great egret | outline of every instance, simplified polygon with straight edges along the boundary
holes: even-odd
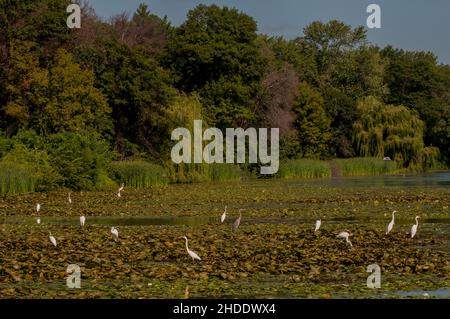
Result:
[[[241,222],[242,215],[241,211],[243,210],[239,210],[239,217],[237,218],[233,224],[233,231],[236,232]]]
[[[36,211],[38,214],[41,208],[41,205],[38,203],[36,206]],[[41,223],[40,217],[37,217],[36,221],[38,225],[39,224]]]
[[[56,239],[55,238],[51,233],[50,231],[49,234],[49,238],[52,244],[56,247],[57,245]]]
[[[347,232],[342,232],[338,234],[337,237],[340,238],[345,239],[348,244],[352,247],[353,247],[351,241],[349,239],[350,234]]]
[[[227,206],[225,206],[225,209],[222,215],[221,216],[221,223],[223,223],[225,221],[226,217],[227,210]]]
[[[314,231],[315,233],[320,229],[321,225],[321,219],[320,219],[316,221],[315,227],[315,231]]]
[[[388,225],[386,235],[388,235],[392,230],[394,225],[395,213],[398,212],[394,210],[392,213],[392,219],[390,223]]]
[[[414,238],[415,234],[416,235],[418,227],[418,218],[420,218],[420,216],[416,216],[415,218],[416,224],[413,225],[411,229],[411,238]]]
[[[198,254],[193,251],[189,249],[188,244],[188,238],[185,236],[181,237],[185,239],[186,248],[187,252],[192,259],[193,263],[196,259],[200,261],[201,259],[198,255]]]
[[[71,194],[69,191],[68,196],[68,200],[69,204],[72,204]]]
[[[86,218],[84,215],[83,215],[84,216],[80,216],[80,224],[82,228],[85,224]]]
[[[115,227],[111,227],[111,233],[113,237],[113,238],[116,242],[117,240],[118,242],[119,236],[118,230]]]
[[[118,190],[117,196],[120,198],[121,197],[121,193],[124,189],[124,185],[123,182],[121,186]]]

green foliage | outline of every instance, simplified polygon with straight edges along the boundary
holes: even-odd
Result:
[[[9,101],[4,108],[5,114],[12,119],[10,126],[19,128],[32,129],[43,135],[53,134],[64,131],[79,131],[83,129],[90,128],[102,133],[109,133],[112,127],[109,115],[110,109],[104,97],[98,89],[94,88],[94,76],[92,72],[83,70],[73,60],[71,54],[61,49],[56,52],[54,64],[48,70],[39,66],[38,57],[33,50],[33,43],[27,42],[25,43],[15,43],[11,49],[11,64],[10,83],[7,88],[9,95]]]
[[[140,161],[122,161],[120,162],[113,162],[109,164],[108,169],[109,174],[113,180],[117,182],[118,184],[123,183],[128,187],[139,188],[145,188],[157,185],[163,185],[167,184],[169,180],[163,167],[148,162]]]
[[[369,175],[373,176],[394,173],[398,171],[397,163],[393,161],[386,161],[382,159],[378,158],[354,158],[350,159],[337,159],[332,161],[338,167],[339,173],[343,176],[360,176]]]
[[[64,179],[63,186],[70,189],[77,190],[100,190],[104,186],[109,184],[105,180],[107,164],[109,163],[113,156],[109,149],[108,143],[95,134],[90,132],[84,132],[80,134],[66,132],[50,136],[45,147],[50,156],[54,159],[53,166]]]
[[[165,168],[171,182],[190,183],[194,182],[211,181],[239,180],[243,174],[238,165],[223,164],[202,164],[186,163],[174,164],[169,158],[171,146],[174,144],[169,142],[164,153],[166,156]],[[189,130],[193,137],[194,123],[195,120],[203,120],[203,123],[204,129],[208,128],[208,123],[203,119],[204,115],[203,107],[197,94],[193,94],[189,96],[185,95],[178,95],[171,104],[164,111],[164,119],[167,131],[167,135],[170,136],[172,130],[178,127],[183,127]]]
[[[23,0],[19,1],[9,0],[2,0],[0,3],[0,43],[6,43],[13,40],[30,41],[38,44],[43,48],[48,51],[61,46],[69,41],[71,32],[66,23],[67,15],[66,8],[73,1],[67,0]]]
[[[213,182],[236,181],[241,180],[244,174],[238,165],[230,164],[220,164],[216,163],[212,164],[175,164],[171,161],[167,161],[165,164],[165,168],[172,183],[186,183],[209,182]]]
[[[315,160],[307,159],[296,159],[294,160],[285,160],[280,163],[280,168],[278,174],[279,177],[288,179],[297,178],[303,178],[307,179],[314,178],[331,177],[331,169],[328,163],[324,161]]]
[[[256,95],[263,72],[264,61],[257,45],[256,22],[250,17],[233,8],[199,5],[188,13],[187,20],[176,30],[175,35],[167,45],[166,52],[162,58],[164,65],[168,66],[177,77],[177,87],[187,92],[195,91],[199,92],[210,123],[221,128],[237,122],[246,123],[251,120],[252,98]]]
[[[387,156],[402,163],[406,167],[410,165],[422,165],[425,167],[436,162],[439,154],[437,150],[424,150],[423,134],[424,126],[417,113],[403,106],[386,105],[373,97],[368,97],[359,101],[358,108],[360,114],[360,118],[354,125],[354,141],[359,155],[364,156],[374,156],[380,158]]]
[[[40,150],[27,148],[25,145],[17,143],[6,155],[2,157],[0,163],[8,163],[13,166],[16,165],[28,171],[34,182],[33,187],[37,190],[47,190],[55,188],[59,183],[60,185],[62,179],[58,172],[54,169],[52,160],[45,150]]]
[[[305,27],[302,34],[290,40],[258,34],[256,20],[237,9],[212,5],[200,5],[189,12],[186,20],[178,27],[171,26],[166,17],[160,18],[144,3],[130,16],[123,14],[113,17],[107,22],[97,17],[88,4],[82,6],[82,29],[70,30],[66,25],[68,0],[0,0],[0,164],[4,166],[2,192],[16,193],[65,187],[75,189],[114,189],[122,179],[141,188],[153,183],[237,180],[258,170],[257,165],[197,164],[174,165],[170,160],[172,129],[185,127],[192,131],[194,120],[203,120],[204,127],[279,127],[281,158],[286,159],[279,175],[287,177],[317,177],[330,175],[330,169],[325,162],[295,159],[375,157],[380,159],[331,162],[338,170],[341,165],[344,174],[380,174],[390,171],[394,163],[379,162],[381,157],[389,156],[400,166],[416,171],[439,168],[450,163],[450,66],[440,65],[436,56],[428,52],[410,52],[391,48],[380,49],[368,43],[365,28],[351,26],[339,21],[313,22]],[[117,171],[113,181],[108,175],[112,159],[121,161],[112,165]],[[164,163],[165,177],[162,168],[148,162]],[[23,175],[23,186],[18,180]]]
[[[158,158],[159,146],[166,141],[167,135],[163,135],[164,128],[158,124],[164,122],[163,111],[172,101],[176,92],[170,85],[170,80],[168,72],[162,69],[154,58],[150,56],[140,47],[132,48],[115,40],[105,40],[98,43],[96,47],[79,50],[77,54],[80,63],[93,69],[96,76],[96,84],[107,97],[109,105],[112,109],[115,133],[118,142],[124,139],[136,144],[143,145],[146,151]],[[115,145],[119,151],[123,151],[124,144]]]
[[[217,182],[234,181],[238,181],[242,179],[244,175],[244,174],[238,165],[230,164],[223,164],[215,163],[211,165],[210,174],[210,181]]]
[[[0,161],[0,195],[11,194],[19,194],[33,192],[35,191],[36,184],[37,182],[33,175],[32,169],[26,166],[12,162],[8,162]]]
[[[318,92],[311,88],[307,83],[304,82],[299,85],[299,95],[294,103],[293,111],[296,113],[296,119],[294,124],[298,131],[298,137],[300,148],[299,152],[303,158],[319,158],[324,155],[327,149],[327,144],[331,138],[330,127],[330,120],[326,115],[323,106],[323,99]]]
[[[425,123],[424,140],[427,145],[432,145],[438,147],[447,160],[450,158],[450,67],[438,64],[436,56],[429,52],[411,52],[393,49],[392,47],[387,47],[381,52],[389,62],[385,75],[385,81],[389,89],[388,102],[395,104],[402,104],[417,111],[422,119]]]

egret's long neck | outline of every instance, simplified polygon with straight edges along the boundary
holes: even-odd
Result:
[[[188,240],[189,239],[185,238],[186,250],[190,251],[189,250],[188,245]]]
[[[392,215],[392,222],[394,222],[395,214],[395,212],[393,212]]]
[[[417,217],[415,218],[416,224],[417,226],[418,224],[418,218]]]

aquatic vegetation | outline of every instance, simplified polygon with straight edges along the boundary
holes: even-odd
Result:
[[[349,159],[337,159],[332,161],[335,163],[339,170],[342,176],[363,176],[368,175],[373,176],[394,173],[399,171],[396,162],[392,161],[385,161],[381,158],[353,158]]]
[[[398,291],[449,287],[450,259],[449,212],[450,193],[449,189],[411,189],[407,192],[401,188],[329,188],[321,186],[305,186],[297,181],[268,180],[237,183],[207,184],[170,185],[138,190],[128,189],[120,199],[110,192],[71,193],[73,204],[67,203],[67,193],[30,194],[7,197],[0,201],[0,296],[20,298],[184,298],[187,286],[190,298],[206,297],[221,298],[297,298],[400,297]],[[382,270],[382,289],[373,290],[366,287],[366,266],[377,263]],[[74,263],[81,267],[81,289],[67,289],[65,268]],[[420,214],[423,219],[413,241],[408,234],[415,216]],[[187,253],[183,236],[189,237],[189,248],[196,252],[202,260],[194,263]],[[397,211],[395,225],[389,236],[384,235],[394,206]],[[32,216],[36,202],[42,203],[41,215],[42,223],[38,226]],[[335,236],[342,231],[350,232],[353,248]],[[238,217],[240,208],[244,209],[238,232],[232,232],[232,223]],[[147,224],[145,217],[163,218],[161,225]],[[111,238],[110,227],[115,226],[120,234],[118,242]],[[228,217],[223,224],[219,221],[226,202]],[[314,232],[315,220],[322,218],[321,230]],[[50,231],[59,244],[55,248],[48,239]],[[86,214],[86,227],[79,227],[79,217]]]
[[[297,159],[295,160],[285,160],[280,163],[280,168],[278,174],[279,177],[287,179],[291,178],[312,178],[331,177],[331,169],[328,163],[324,161],[313,160],[305,159]]]
[[[110,163],[108,169],[111,176],[118,184],[123,183],[129,187],[138,188],[145,188],[157,185],[163,185],[168,184],[169,180],[164,168],[158,165],[143,161],[123,161]]]
[[[32,172],[29,168],[23,165],[16,165],[18,164],[3,162],[5,163],[0,163],[0,194],[17,194],[34,192],[36,185],[37,181]]]

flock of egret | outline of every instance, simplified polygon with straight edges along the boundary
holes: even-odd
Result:
[[[185,235],[181,239],[185,239],[186,248],[187,254],[191,257],[193,262],[196,260],[202,260],[197,253],[189,249],[188,244],[188,239]],[[349,246],[353,248],[353,246],[349,238],[350,234],[345,231],[338,233],[337,238],[344,239]],[[236,232],[241,223],[242,215],[242,208],[239,211],[239,216],[233,223],[232,228],[233,232]],[[387,227],[386,235],[388,235],[393,229],[395,222],[395,215],[397,212],[395,209],[392,213],[392,219],[389,223]],[[412,239],[416,235],[419,223],[418,220],[421,216],[415,216],[415,224],[412,226],[410,235]],[[117,242],[119,239],[119,233],[117,228],[111,227],[110,231],[113,239]],[[322,220],[316,220],[314,232],[316,234],[319,230],[322,224]],[[225,223],[224,222],[227,216],[227,207],[226,205],[224,211],[220,218],[221,223]],[[49,237],[50,241],[56,248],[57,242],[54,236],[49,231]],[[86,218],[84,215],[80,217],[80,226],[84,227],[86,222]],[[124,184],[122,184],[118,191],[117,195],[120,199],[121,193],[124,189]],[[42,206],[38,203],[36,206],[36,211],[39,215]],[[68,192],[68,200],[69,204],[72,204],[71,194]],[[39,216],[36,219],[38,225],[42,222]]]

